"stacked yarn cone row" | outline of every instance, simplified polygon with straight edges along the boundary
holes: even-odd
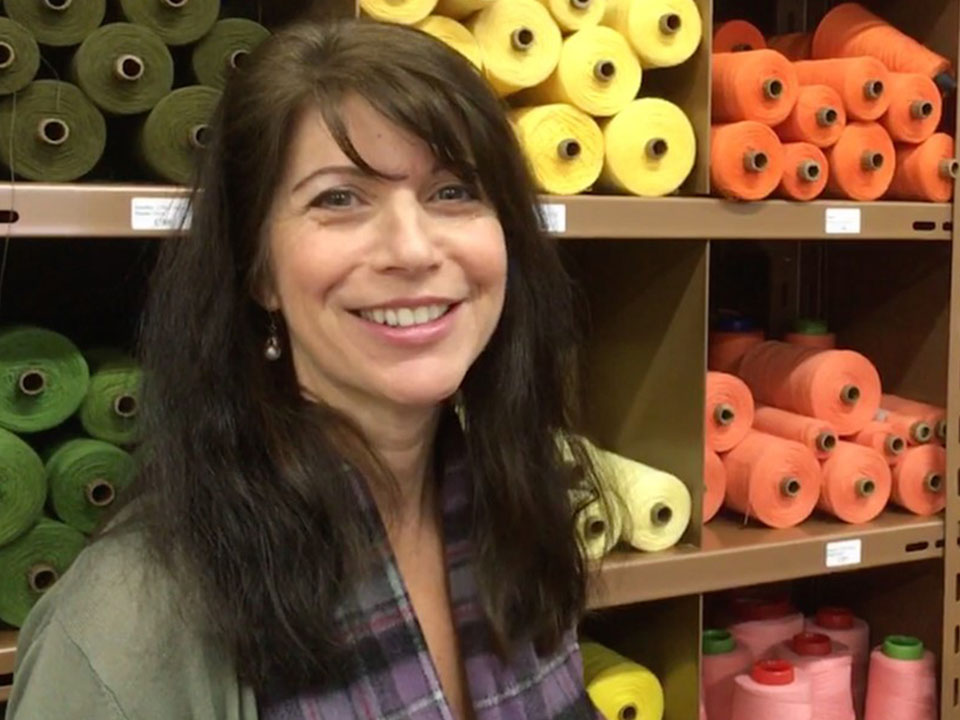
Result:
[[[400,3],[377,0],[360,0],[361,12],[377,20],[413,25],[443,41],[464,55],[512,106],[511,121],[539,190],[551,195],[571,195],[593,190],[642,196],[664,196],[676,192],[691,173],[696,159],[697,143],[693,125],[679,106],[643,91],[648,75],[655,76],[659,69],[686,63],[699,47],[703,30],[699,10],[694,0],[657,0],[641,3],[624,0],[428,0]]]
[[[85,544],[85,536],[97,528],[135,477],[135,463],[131,448],[137,443],[141,372],[134,362],[115,350],[97,349],[81,352],[67,337],[48,329],[26,326],[0,328],[0,377],[3,385],[0,403],[0,547],[0,622],[19,627],[32,606],[64,573]]]
[[[794,332],[794,342],[767,341],[756,331],[711,332],[706,395],[703,520],[708,523],[724,505],[742,518],[779,529],[802,523],[817,509],[846,523],[858,524],[872,521],[891,503],[917,515],[934,515],[945,507],[946,429],[944,408],[882,392],[880,376],[871,362],[858,352],[832,347],[836,337]]]
[[[722,196],[742,200],[757,200],[772,196],[807,202],[821,195],[864,202],[882,199],[946,202],[952,198],[954,182],[959,169],[951,133],[939,132],[944,102],[938,83],[944,84],[949,63],[857,3],[842,3],[826,14],[814,33],[765,38],[759,29],[742,19],[719,24],[714,31],[711,179],[713,189]]]

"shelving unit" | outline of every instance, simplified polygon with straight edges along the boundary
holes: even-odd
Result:
[[[948,452],[949,502],[944,516],[922,519],[892,509],[867,526],[851,526],[819,515],[795,529],[770,531],[725,514],[705,526],[695,520],[678,547],[658,554],[615,552],[595,571],[591,584],[589,630],[647,665],[664,681],[669,720],[695,720],[705,594],[752,585],[796,580],[809,592],[855,587],[863,577],[869,594],[856,602],[881,630],[892,626],[899,612],[919,616],[924,638],[941,657],[942,720],[960,720],[960,242],[954,230],[960,220],[959,204],[855,203],[842,201],[734,203],[700,195],[657,199],[580,196],[540,198],[544,217],[588,306],[589,337],[585,353],[585,430],[604,447],[670,471],[688,483],[694,500],[694,518],[700,518],[706,346],[711,299],[728,290],[715,274],[749,252],[764,259],[764,309],[773,323],[782,323],[809,289],[831,299],[830,314],[843,343],[860,349],[876,362],[889,390],[947,404],[950,421]],[[87,239],[157,239],[169,237],[187,198],[182,187],[139,185],[0,183],[0,230],[27,253],[32,239],[83,242]],[[776,3],[698,0],[704,19],[706,41],[690,64],[648,78],[685,109],[695,124],[700,148],[698,164],[682,192],[702,195],[708,190],[709,86],[709,29],[713,15],[750,17],[766,13],[786,30],[790,23],[814,22],[834,0],[780,0]],[[955,60],[960,36],[960,0],[867,0],[867,4]],[[5,679],[12,673],[17,633],[0,630],[0,703],[5,699]],[[832,551],[858,542],[859,560],[834,565]],[[311,0],[297,0],[269,12],[276,21],[306,7]],[[355,13],[354,0],[325,3],[332,13]],[[830,259],[822,276],[805,271],[813,256],[814,264]],[[901,575],[912,579],[908,589],[893,586]]]

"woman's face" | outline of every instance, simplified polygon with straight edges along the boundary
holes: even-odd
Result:
[[[454,393],[491,336],[502,312],[506,281],[506,247],[498,216],[478,191],[438,165],[426,144],[390,123],[361,98],[346,99],[340,113],[359,156],[390,179],[368,176],[353,164],[335,142],[316,109],[302,113],[296,126],[283,180],[277,192],[267,226],[272,277],[266,305],[281,312],[288,328],[294,365],[301,386],[312,395],[340,409],[370,411],[372,404],[413,407],[433,406]]]

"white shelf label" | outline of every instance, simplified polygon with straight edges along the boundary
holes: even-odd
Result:
[[[861,230],[861,208],[827,208],[825,212],[825,232],[828,234],[860,234]]]
[[[539,211],[542,222],[542,226],[545,231],[551,233],[562,233],[566,232],[566,205],[559,203],[546,203],[540,205]]]
[[[131,202],[131,228],[136,231],[175,231],[181,229],[189,229],[190,225],[189,202],[186,198],[134,197]]]
[[[862,539],[847,540],[830,542],[826,543],[826,550],[825,563],[828,568],[840,567],[860,564],[862,560]]]

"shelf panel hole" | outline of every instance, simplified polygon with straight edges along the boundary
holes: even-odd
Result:
[[[0,210],[0,223],[5,224],[13,224],[19,221],[20,217],[18,212],[14,210]]]
[[[943,539],[938,539],[935,543],[935,547],[938,548],[943,548],[945,544],[945,540]]]
[[[946,221],[942,223],[942,226],[943,230],[949,232],[953,230],[953,225],[952,221]]]
[[[935,231],[937,228],[937,223],[933,221],[914,221],[912,226],[915,231],[925,231],[923,232]]]
[[[960,653],[960,625],[955,625],[954,632],[954,654]]]
[[[909,553],[918,552],[925,550],[929,547],[930,543],[927,541],[919,541],[910,543],[905,546],[905,550]],[[960,576],[958,576],[958,582],[960,582]]]

